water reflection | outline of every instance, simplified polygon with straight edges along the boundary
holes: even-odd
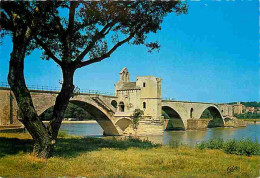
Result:
[[[81,124],[62,124],[60,130],[66,131],[69,135],[89,136],[100,137],[104,136],[103,135],[103,130],[100,126],[100,125],[96,123],[91,123],[83,124],[79,123]]]
[[[260,143],[260,125],[258,124],[250,124],[246,127],[236,128],[209,128],[206,130],[192,131],[194,130],[182,131],[165,131],[163,137],[163,142],[161,142],[165,145],[169,144],[174,141],[174,142],[178,141],[177,142],[191,146],[195,146],[198,143],[202,141],[208,140],[212,138],[221,138],[225,140],[233,139],[237,139],[248,138],[252,140],[256,140]]]
[[[191,146],[196,144],[196,143],[200,141],[207,136],[207,131],[197,130],[199,131],[192,130],[189,130],[185,131],[165,131],[163,135],[163,145],[167,145],[171,143],[172,142],[176,142],[189,145]]]
[[[260,141],[260,124],[250,124],[246,127],[236,128],[209,128],[205,130],[198,130],[176,131],[165,131],[163,136],[147,136],[141,138],[147,138],[152,141],[156,143],[160,143],[164,145],[168,145],[172,142],[177,142],[191,146],[195,146],[198,143],[202,141],[207,140],[211,138],[223,138],[224,140],[233,139],[249,138],[254,141],[255,140]],[[102,137],[103,135],[103,131],[101,127],[96,123],[90,123],[86,124],[62,124],[61,129],[66,131],[69,134],[85,136],[89,136]]]

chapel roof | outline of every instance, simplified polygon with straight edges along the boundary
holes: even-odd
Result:
[[[124,83],[122,87],[119,89],[117,90],[137,90],[141,88],[136,86],[136,82],[127,82],[129,83]]]

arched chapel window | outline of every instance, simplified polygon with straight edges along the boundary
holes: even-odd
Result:
[[[146,109],[146,102],[143,102],[143,109]]]
[[[123,102],[121,101],[119,104],[119,110],[120,112],[124,112],[125,106]]]

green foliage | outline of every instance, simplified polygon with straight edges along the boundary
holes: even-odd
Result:
[[[31,42],[27,47],[27,53],[36,48],[40,48],[44,49],[42,56],[43,59],[52,59],[61,66],[64,63],[70,64],[70,67],[79,68],[102,60],[110,56],[118,47],[127,42],[133,45],[143,45],[147,47],[149,52],[154,50],[158,50],[160,46],[157,41],[148,41],[147,37],[149,33],[155,33],[161,29],[161,23],[166,15],[173,12],[178,15],[187,13],[187,4],[181,1],[172,1],[164,2],[158,1],[154,2],[150,1],[106,1],[48,1],[44,2],[38,1],[27,1],[1,2],[1,28],[4,33],[1,33],[1,37],[7,34],[13,35],[17,29],[25,31],[28,27],[32,29],[30,34],[26,34],[29,38]]]
[[[249,156],[254,155],[260,155],[260,144],[256,141],[254,141],[254,142],[249,139],[244,139],[240,140],[231,140],[228,142],[224,144],[223,149],[226,153],[232,154],[243,155]]]
[[[260,113],[253,113],[247,112],[249,113],[237,114],[235,114],[233,115],[239,119],[260,119]]]
[[[80,107],[77,106],[77,105],[70,103],[69,104],[65,112],[64,117],[65,118],[76,118],[80,120],[92,120],[93,118],[89,113]],[[46,121],[50,120],[53,112],[53,107],[51,107],[41,114],[41,119]]]
[[[136,129],[137,129],[137,128],[139,124],[139,122],[142,117],[144,113],[143,111],[139,109],[135,109],[134,112],[131,117],[132,118],[133,128]]]
[[[253,101],[255,102],[241,102],[241,104],[245,105],[247,107],[260,107],[260,102],[259,102]]]
[[[58,132],[58,137],[60,138],[64,138],[69,136],[67,132],[66,131],[62,131],[62,130]]]
[[[36,1],[1,1],[1,19],[0,23],[1,29],[1,33],[0,38],[3,38],[6,34],[12,37],[17,36],[23,35],[27,42],[22,44],[26,47],[25,55],[29,55],[34,49],[39,47],[32,38],[33,38],[33,32],[36,32],[40,25],[39,25],[51,18],[51,14],[56,7],[57,9],[60,3],[54,3],[49,1],[44,2]],[[19,33],[16,32],[19,31]]]
[[[203,149],[207,148],[212,149],[220,149],[222,148],[224,143],[223,139],[217,138],[219,139],[211,139],[207,141],[204,141],[196,145],[196,147],[200,148],[198,149]]]
[[[207,149],[205,148],[212,149],[218,149],[222,150],[226,153],[231,154],[244,155],[248,156],[255,155],[260,155],[260,145],[257,141],[253,141],[249,139],[245,139],[237,140],[234,139],[230,140],[224,142],[223,139],[209,139],[211,140],[201,142],[201,143],[197,145],[197,148],[202,149]]]
[[[202,113],[201,118],[209,119],[213,119],[213,117],[209,110],[207,109]]]
[[[240,103],[247,107],[260,107],[260,102],[252,101],[254,102],[242,102]],[[227,103],[230,104],[238,104],[235,102],[231,102],[233,103]]]

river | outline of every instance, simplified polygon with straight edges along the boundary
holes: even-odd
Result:
[[[248,124],[247,127],[233,128],[209,128],[205,130],[198,130],[176,131],[164,131],[163,136],[148,136],[144,137],[156,143],[160,143],[166,145],[176,142],[189,145],[193,147],[193,146],[202,141],[207,140],[211,138],[222,138],[225,140],[231,139],[235,139],[248,138],[252,140],[257,140],[260,144],[260,124]],[[74,123],[72,124],[62,124],[61,130],[66,131],[68,134],[84,136],[103,137],[103,129],[96,123],[92,123],[80,124]]]

